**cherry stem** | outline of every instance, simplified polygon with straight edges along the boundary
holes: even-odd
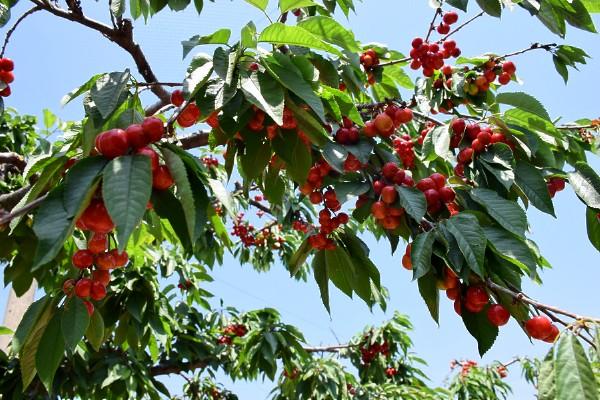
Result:
[[[483,11],[463,23],[455,28],[454,30],[450,32],[439,40],[438,43],[440,43],[446,41],[449,37],[453,35],[477,19],[486,14]]]
[[[442,11],[443,12],[441,7],[438,7],[435,12],[430,24],[429,29],[424,41],[427,42],[428,42],[430,37],[432,33],[435,29],[434,25],[438,16],[442,15]]]

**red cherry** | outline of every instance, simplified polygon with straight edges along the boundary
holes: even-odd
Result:
[[[142,125],[138,124],[133,124],[128,127],[125,131],[128,143],[131,147],[136,148],[140,148],[146,146],[149,142],[149,141],[142,127]]]
[[[128,262],[129,261],[128,254],[126,251],[121,252],[123,253],[118,253],[118,249],[114,249],[110,251],[111,256],[112,255],[114,262],[114,267],[117,268],[125,266]]]
[[[338,216],[338,218],[341,224],[347,224],[349,222],[349,218],[348,214],[344,213],[339,213]]]
[[[92,273],[92,280],[95,281],[100,282],[103,286],[107,286],[109,284],[110,280],[110,274],[108,270],[94,270]]]
[[[475,140],[481,130],[481,127],[477,124],[470,124],[466,126],[466,130],[465,130],[467,137],[471,140]]]
[[[544,316],[536,316],[526,321],[525,325],[525,329],[530,336],[536,339],[542,340],[550,336],[553,330],[551,320]]]
[[[420,191],[424,192],[430,189],[436,189],[437,187],[436,182],[431,178],[424,178],[417,182],[416,186]]]
[[[443,22],[449,25],[451,25],[457,22],[458,20],[458,15],[456,12],[452,11],[445,13],[443,17]]]
[[[364,127],[362,131],[365,136],[369,137],[373,137],[377,136],[378,131],[373,120],[371,120],[366,122]]]
[[[447,203],[445,204],[450,203],[454,201],[456,196],[455,192],[450,188],[448,187],[443,187],[438,190],[442,202]]]
[[[497,132],[492,134],[490,141],[492,144],[495,143],[500,143],[505,141],[506,139],[505,135],[502,133]]]
[[[495,326],[502,326],[506,324],[510,318],[510,314],[503,306],[498,304],[495,304],[488,308],[487,317],[491,324]]]
[[[11,94],[11,90],[10,86],[6,86],[1,92],[0,90],[0,96],[3,97],[9,97]]]
[[[171,94],[171,102],[174,106],[179,107],[183,104],[185,100],[184,98],[183,91],[181,90],[174,90]]]
[[[94,306],[91,302],[86,300],[87,301],[83,301],[84,304],[86,308],[87,312],[90,317],[93,315],[94,311]]]
[[[399,167],[393,162],[387,162],[382,168],[382,174],[386,179],[391,180],[394,178],[395,174],[399,171]]]
[[[477,139],[475,139],[471,144],[471,146],[474,152],[476,153],[480,153],[484,151],[485,149],[485,145]]]
[[[106,295],[106,289],[104,285],[100,282],[96,281],[92,281],[90,291],[90,298],[96,301],[102,300]]]
[[[157,153],[152,149],[149,147],[141,147],[134,152],[137,154],[144,155],[149,157],[151,162],[151,169],[153,172],[157,170],[159,166],[159,157]]]
[[[458,157],[458,161],[462,164],[467,164],[471,162],[474,154],[473,148],[469,147],[465,148],[459,152]]]
[[[89,268],[94,262],[94,257],[92,252],[88,250],[78,250],[73,254],[72,258],[72,262],[75,267],[81,269]]]
[[[485,146],[489,145],[491,142],[491,137],[492,135],[487,131],[482,130],[478,135],[477,138],[477,140]]]
[[[460,288],[456,287],[454,288],[450,288],[446,290],[446,294],[449,300],[455,300],[459,298],[460,294]]]
[[[469,312],[474,313],[478,313],[482,311],[485,307],[485,304],[474,304],[467,301],[466,300],[463,304],[466,310],[467,309]]]
[[[373,203],[371,207],[371,212],[376,219],[381,219],[385,218],[387,212],[386,211],[387,207],[385,203],[382,201],[378,201],[374,203]]]
[[[462,314],[461,303],[459,298],[457,298],[454,302],[454,309],[456,313],[460,316]]]
[[[385,186],[386,186],[384,182],[380,180],[373,182],[373,188],[375,193],[379,195],[381,194],[381,192]]]
[[[463,119],[459,118],[455,119],[451,122],[451,129],[453,133],[457,134],[461,134],[465,131],[466,127],[466,123]]]
[[[174,183],[174,181],[167,166],[165,165],[161,165],[154,171],[153,176],[153,188],[160,190],[166,190],[170,188]]]
[[[508,73],[504,72],[500,74],[500,75],[498,78],[499,83],[502,85],[506,85],[511,81],[511,77]]]
[[[423,43],[424,42],[422,38],[418,38],[418,37],[413,39],[411,44],[414,49],[418,49]]]
[[[13,82],[14,80],[14,73],[11,71],[0,70],[0,80],[4,81],[7,84],[9,84]]]
[[[560,333],[558,328],[556,325],[552,324],[550,333],[547,337],[542,340],[545,342],[550,343],[554,343],[559,334]]]
[[[398,124],[404,124],[409,122],[413,120],[414,116],[413,112],[411,109],[407,108],[402,108],[395,112],[394,118]]]
[[[100,133],[96,138],[95,142],[98,152],[107,158],[112,159],[126,154],[129,148],[129,145],[126,132],[121,129],[111,129],[111,130]]]
[[[508,74],[510,76],[509,77],[516,73],[516,67],[514,63],[511,61],[506,61],[502,64],[502,68],[503,72]]]
[[[83,278],[78,280],[75,286],[75,294],[77,297],[84,298],[88,298],[90,295],[91,288],[92,282],[89,278]]]
[[[394,186],[387,186],[383,188],[381,195],[383,202],[390,204],[394,203],[397,199],[398,195]]]
[[[465,302],[477,306],[484,306],[488,303],[489,299],[487,292],[483,287],[479,286],[470,286],[467,290],[465,297]]]
[[[65,281],[64,281],[62,289],[65,294],[69,297],[72,296],[74,288],[76,284],[76,281],[73,279],[69,279]]]
[[[429,189],[425,191],[424,192],[424,193],[428,206],[434,208],[434,210],[436,206],[440,201],[440,196],[439,192],[435,189]]]
[[[110,233],[114,228],[114,224],[102,200],[94,199],[82,214],[81,219],[85,227],[90,230],[97,233]]]
[[[430,176],[430,177],[435,183],[437,189],[440,189],[446,185],[446,177],[443,175],[439,173],[435,173]]]
[[[375,119],[375,126],[379,133],[384,136],[389,136],[393,133],[394,129],[394,124],[392,118],[388,115],[384,113],[380,113]]]
[[[162,120],[156,117],[148,117],[144,119],[141,125],[144,133],[149,143],[156,142],[162,138],[164,131],[164,125]]]
[[[108,239],[106,234],[102,233],[94,233],[88,242],[88,249],[91,253],[95,254],[99,254],[105,252],[108,246]]]
[[[441,23],[437,28],[437,32],[440,34],[444,35],[449,33],[450,31],[450,27],[449,25],[445,23]]]
[[[309,199],[310,200],[312,204],[320,204],[323,200],[322,194],[320,192],[316,191],[310,194]]]
[[[0,60],[0,69],[7,71],[13,71],[14,67],[14,61],[8,58],[3,58],[1,59]]]

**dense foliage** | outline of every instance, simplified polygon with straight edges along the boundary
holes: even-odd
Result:
[[[551,266],[528,235],[527,207],[555,216],[552,198],[569,185],[587,207],[586,218],[590,243],[600,250],[600,178],[587,162],[587,157],[599,151],[600,120],[585,119],[559,124],[535,97],[511,88],[518,79],[518,54],[545,51],[566,83],[570,71],[586,63],[587,53],[576,46],[537,43],[509,54],[468,55],[451,36],[480,18],[500,16],[504,7],[523,8],[562,38],[567,26],[596,32],[590,13],[600,12],[594,0],[475,1],[482,11],[471,18],[463,16],[468,0],[432,1],[434,15],[426,37],[408,38],[403,52],[378,44],[362,43],[334,17],[354,11],[353,0],[279,0],[278,18],[263,28],[250,22],[241,29],[237,43],[228,28],[182,41],[184,59],[200,45],[214,45],[214,54],[195,54],[181,83],[160,83],[133,37],[133,20],[194,6],[202,17],[202,0],[113,0],[109,2],[111,21],[106,24],[87,18],[83,2],[30,0],[34,7],[15,22],[15,27],[32,12],[44,12],[97,31],[132,55],[140,75],[127,70],[97,74],[62,98],[64,103],[83,101],[82,120],[63,122],[45,110],[43,128],[37,130],[35,119],[6,108],[0,125],[0,254],[5,280],[20,295],[36,281],[45,295],[31,305],[14,334],[10,351],[0,356],[0,393],[7,398],[66,398],[99,399],[172,397],[158,377],[174,373],[186,377],[185,398],[231,399],[236,396],[214,382],[219,370],[235,379],[270,379],[275,399],[504,399],[511,389],[503,380],[510,365],[521,363],[527,380],[536,386],[540,399],[596,399],[600,393],[599,320],[538,303],[521,292],[522,279],[541,282],[540,271]],[[317,348],[309,346],[298,329],[283,322],[274,308],[241,313],[232,308],[212,309],[204,285],[227,251],[262,272],[280,262],[295,280],[313,277],[328,311],[331,285],[352,298],[355,294],[369,307],[386,308],[387,291],[360,235],[369,232],[390,244],[392,255],[406,242],[402,265],[411,272],[431,316],[437,321],[443,290],[483,355],[497,339],[500,327],[513,317],[530,337],[553,344],[545,361],[514,360],[483,367],[470,360],[452,362],[455,373],[446,388],[431,388],[421,369],[423,362],[411,352],[410,323],[400,313],[379,327],[368,327],[345,345]],[[0,94],[10,105],[10,85],[18,68],[9,58],[0,58]],[[16,1],[0,0],[0,20],[6,25]],[[148,88],[159,98],[156,104],[142,104],[140,93]],[[265,13],[269,0],[245,0]],[[184,135],[183,130],[196,126],[206,130]]]

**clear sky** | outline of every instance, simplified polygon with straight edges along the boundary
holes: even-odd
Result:
[[[449,371],[449,361],[455,358],[471,358],[479,361],[476,344],[453,311],[450,300],[441,300],[441,323],[439,327],[432,321],[411,277],[400,265],[402,249],[391,257],[388,244],[367,238],[374,261],[381,269],[382,281],[389,289],[391,296],[387,313],[371,312],[361,301],[348,299],[333,288],[330,317],[322,306],[316,285],[312,279],[305,283],[293,282],[281,266],[275,266],[271,272],[260,274],[230,258],[214,272],[215,282],[206,287],[227,304],[246,310],[269,306],[278,307],[285,321],[301,327],[311,345],[330,344],[346,341],[366,324],[376,324],[388,318],[397,310],[409,315],[415,327],[413,336],[415,352],[430,363],[426,370],[434,384],[441,384]],[[23,113],[38,115],[47,107],[64,119],[80,119],[83,115],[81,101],[75,101],[63,109],[59,103],[61,97],[96,73],[136,68],[128,55],[95,32],[40,11],[25,21],[13,37],[6,54],[16,61],[16,78],[8,104]],[[532,209],[528,213],[533,238],[555,268],[543,273],[544,286],[525,283],[524,290],[535,299],[583,314],[600,315],[600,294],[596,288],[600,278],[600,256],[589,243],[585,231],[585,209],[569,188],[556,196],[557,221]],[[567,87],[553,69],[550,55],[542,51],[529,53],[515,58],[518,74],[524,83],[523,88],[513,83],[505,91],[525,91],[535,96],[546,106],[552,117],[563,117],[565,122],[585,117],[600,118],[598,71],[600,67],[600,37],[569,28],[565,42],[585,49],[594,58],[578,73],[573,70]],[[140,20],[134,31],[161,81],[181,81],[187,64],[181,61],[181,41],[195,34],[207,34],[226,25],[235,33],[252,18],[259,27],[265,25],[266,18],[241,0],[222,1],[205,3],[205,11],[199,18],[192,9],[182,13],[162,12],[145,26]],[[364,43],[374,41],[389,44],[391,48],[406,52],[413,37],[424,35],[432,13],[427,1],[365,0],[348,20],[342,19]],[[502,22],[487,16],[455,36],[464,55],[477,55],[487,51],[502,54],[527,47],[533,42],[564,42],[519,8],[506,12]],[[549,345],[537,342],[532,345],[515,322],[511,321],[501,332],[494,346],[482,361],[509,360],[516,355],[542,356]],[[269,381],[253,383],[238,382],[228,386],[244,399],[264,399],[273,386]],[[533,390],[522,383],[519,370],[513,370],[508,379],[515,391],[512,399],[534,399]],[[106,2],[84,2],[84,6],[96,19],[107,20]],[[30,5],[22,0],[14,10],[17,16]],[[3,288],[0,297],[0,309],[4,309],[8,290]],[[175,390],[182,382],[169,379],[167,384]],[[596,157],[591,164],[600,172],[600,163]],[[274,15],[275,1],[271,0],[268,10]],[[600,18],[596,16],[594,22],[600,29]],[[4,37],[6,26],[0,32]]]

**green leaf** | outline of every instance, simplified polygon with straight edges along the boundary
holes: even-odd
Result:
[[[48,324],[41,338],[36,354],[36,366],[38,374],[48,393],[52,393],[52,385],[56,371],[62,361],[65,349],[65,343],[62,336],[59,316],[56,314]]]
[[[235,217],[235,209],[232,198],[230,194],[221,181],[213,179],[208,179],[208,183],[210,188],[214,195],[217,199],[225,208],[231,216]]]
[[[99,312],[94,312],[90,319],[90,323],[86,331],[85,336],[94,350],[98,351],[103,342],[104,336],[104,322],[102,316]]]
[[[264,12],[268,4],[268,0],[244,0],[248,3],[258,8]]]
[[[522,208],[514,201],[507,200],[501,197],[494,190],[480,188],[477,188],[470,191],[470,195],[473,200],[485,208],[489,215],[505,229],[524,239],[527,226],[527,220],[526,215]]]
[[[7,335],[12,335],[14,332],[10,329],[4,326],[0,326],[0,336]]]
[[[464,307],[462,307],[462,319],[469,333],[477,340],[479,353],[482,356],[492,347],[498,334],[498,328],[490,323],[487,317],[487,310],[489,306],[488,304],[485,309],[477,313],[471,313]]]
[[[312,251],[312,247],[307,239],[305,239],[296,250],[292,256],[289,261],[290,275],[295,276],[300,270],[306,261],[306,260]]]
[[[432,271],[429,271],[427,274],[418,279],[418,284],[419,292],[421,296],[425,302],[431,315],[435,322],[439,324],[439,290],[437,287],[436,278]]]
[[[115,17],[120,18],[122,17],[125,11],[126,7],[126,0],[112,0],[111,4],[110,5],[110,9],[112,13]]]
[[[64,207],[67,213],[70,218],[77,216],[82,210],[82,206],[86,204],[90,197],[90,191],[95,192],[95,185],[99,180],[101,172],[107,164],[107,160],[103,157],[98,156],[96,157],[88,157],[81,160],[71,167],[67,173],[65,178],[63,198]]]
[[[413,268],[413,280],[419,279],[427,274],[431,269],[431,259],[433,247],[435,240],[435,232],[432,230],[417,235],[411,245],[411,260]]]
[[[476,0],[478,4],[481,8],[484,11],[488,14],[495,17],[500,17],[502,12],[502,6],[500,2],[500,0]]]
[[[468,214],[461,213],[454,216],[445,221],[444,225],[456,240],[460,250],[472,271],[481,277],[484,277],[484,258],[487,241],[484,232],[475,216]]]
[[[325,260],[325,251],[318,251],[314,257],[312,262],[312,266],[314,271],[314,277],[319,287],[320,292],[322,301],[325,307],[329,313],[331,313],[329,301],[329,293],[328,284],[329,280],[326,261]]]
[[[69,351],[73,351],[84,335],[88,327],[90,320],[87,309],[82,300],[74,296],[71,300],[65,303],[61,319],[61,326],[65,344],[65,348]]]
[[[341,115],[347,117],[360,126],[364,126],[364,122],[358,111],[354,102],[350,96],[346,93],[335,88],[332,88],[328,86],[322,86],[322,90],[321,97],[331,99],[334,101],[338,108]]]
[[[318,4],[311,0],[279,0],[279,5],[280,11],[282,14],[291,10],[299,8],[314,6]]]
[[[307,178],[309,169],[312,165],[312,158],[310,150],[296,132],[286,132],[272,140],[272,146],[275,152],[286,164],[286,170],[294,180],[299,184],[305,183]]]
[[[242,74],[241,79],[241,88],[245,96],[248,101],[264,111],[272,118],[277,125],[283,125],[284,95],[283,90],[276,80],[264,73],[260,72],[256,72],[249,75]]]
[[[600,250],[600,217],[599,219],[600,211],[592,209],[588,207],[586,211],[586,225],[587,229],[588,237],[590,241],[599,252]]]
[[[437,155],[443,158],[449,153],[450,141],[450,136],[449,129],[448,125],[445,125],[436,127],[427,135],[431,137],[433,144],[434,151]]]
[[[117,228],[118,250],[122,251],[126,246],[130,236],[142,220],[152,191],[152,175],[149,157],[142,155],[116,157],[106,167],[103,178],[102,189],[104,202],[109,213]]]
[[[262,175],[268,164],[271,158],[272,152],[270,143],[262,137],[255,134],[255,132],[248,132],[244,136],[244,141],[245,145],[243,154],[239,154],[240,162],[244,175],[247,181],[254,179]]]
[[[399,196],[399,200],[400,204],[413,219],[419,223],[424,217],[427,210],[427,205],[425,197],[422,192],[415,188],[409,187],[399,186],[395,186]]]
[[[533,205],[541,211],[549,214],[555,217],[555,213],[552,200],[548,191],[547,185],[541,172],[534,166],[523,160],[518,160],[515,169],[515,175],[516,183]]]
[[[213,71],[213,62],[205,62],[200,66],[196,68],[187,75],[183,83],[183,91],[189,94],[190,98],[193,98],[198,92],[206,83],[210,77]]]
[[[302,20],[296,25],[315,35],[328,43],[336,45],[350,52],[356,53],[361,51],[360,47],[359,47],[352,31],[348,30],[333,18],[325,16],[314,16]],[[289,2],[294,0],[285,0]]]
[[[203,0],[194,0],[194,4],[198,14],[201,14],[204,5]]]
[[[352,298],[353,288],[354,265],[348,254],[344,248],[338,246],[333,250],[325,250],[325,260],[329,279],[344,293],[348,296]]]
[[[176,190],[175,195],[181,204],[186,218],[186,222],[189,238],[194,238],[196,217],[195,212],[195,205],[194,198],[184,163],[178,155],[169,149],[163,148],[162,151],[167,165],[176,185]]]
[[[529,272],[534,273],[537,262],[534,255],[528,245],[522,240],[503,229],[492,226],[484,226],[482,228],[490,246],[495,249],[498,255],[505,259],[514,263],[513,260],[519,261],[515,264],[520,267],[524,266]]]
[[[63,106],[65,105],[82,94],[89,91],[95,84],[97,80],[107,74],[98,74],[93,76],[85,83],[79,87],[74,89],[63,97],[61,100],[61,105]]]
[[[556,400],[555,380],[554,361],[554,348],[551,348],[539,367],[538,376],[538,400]]]
[[[597,400],[598,392],[597,385],[593,371],[584,349],[574,334],[567,331],[562,336],[558,343],[556,350],[556,354],[554,366],[556,378],[556,400]]]
[[[467,10],[468,0],[447,0],[446,2],[450,5],[461,10],[465,12],[467,12]]]
[[[244,48],[257,48],[257,32],[255,24],[251,21],[241,29],[241,34],[240,45]]]
[[[321,146],[330,141],[330,138],[328,134],[325,130],[322,123],[318,120],[309,112],[300,107],[293,102],[288,94],[286,97],[286,105],[293,113],[297,121],[298,128],[303,131],[310,140],[313,143]]]
[[[295,94],[301,99],[307,103],[309,107],[313,110],[322,121],[325,122],[324,109],[322,102],[315,93],[312,87],[304,78],[301,72],[291,60],[289,56],[279,53],[275,53],[263,59],[265,67],[270,74],[285,87]],[[294,115],[298,116],[297,111]]]
[[[32,332],[38,321],[42,316],[51,306],[51,298],[48,296],[44,296],[30,305],[23,316],[13,336],[11,346],[14,353],[19,353],[30,334]]]
[[[590,166],[584,162],[579,162],[575,164],[576,171],[568,174],[570,183],[578,196],[588,207],[600,209],[600,178]]]
[[[589,13],[600,13],[600,3],[596,0],[581,0],[582,3],[586,8]]]
[[[33,262],[31,269],[35,270],[53,259],[63,247],[64,243],[71,234],[74,223],[73,218],[65,209],[63,203],[63,198],[64,186],[59,186],[50,192],[48,196],[44,201],[37,212],[34,220],[33,229],[38,240]]]
[[[286,25],[280,22],[275,22],[262,31],[258,38],[258,42],[269,43],[280,45],[288,45],[304,47],[325,51],[338,56],[342,58],[342,53],[336,48],[330,45],[312,33],[305,29],[298,26],[294,26]]]
[[[100,76],[94,83],[90,90],[90,95],[102,117],[106,119],[116,109],[123,94],[127,89],[127,84],[130,78],[130,73],[128,69],[123,72],[114,72]]]
[[[183,49],[183,59],[189,54],[191,50],[197,46],[207,44],[228,44],[231,34],[231,29],[222,28],[208,35],[196,35],[187,40],[181,42]]]
[[[496,96],[496,102],[504,104],[508,104],[536,115],[549,121],[552,121],[548,113],[542,104],[534,97],[528,94],[521,92],[508,92],[506,93],[501,93]]]
[[[6,25],[10,19],[11,17],[10,7],[6,4],[3,3],[5,2],[0,2],[0,27],[2,27]]]

